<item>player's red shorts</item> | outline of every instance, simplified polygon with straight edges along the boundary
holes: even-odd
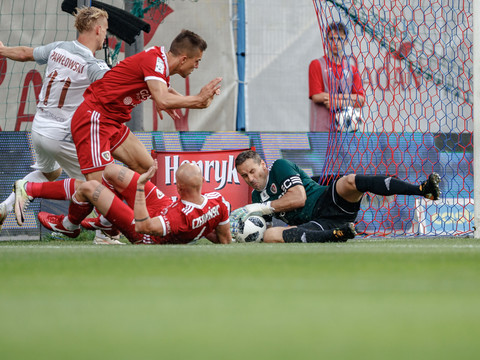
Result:
[[[106,166],[114,161],[111,153],[126,140],[130,132],[127,126],[114,120],[109,118],[95,109],[84,101],[79,107],[72,118],[71,127],[72,136],[76,147],[81,173],[85,174],[103,170]]]

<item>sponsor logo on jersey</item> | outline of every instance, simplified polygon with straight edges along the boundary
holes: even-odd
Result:
[[[214,218],[219,215],[219,209],[220,205],[217,205],[212,208],[208,210],[208,212],[204,214],[197,218],[193,219],[192,224],[192,229],[195,229],[200,227],[210,220]]]
[[[160,73],[163,74],[165,70],[165,65],[163,61],[160,57],[157,57],[156,65],[155,67],[155,71]]]
[[[270,190],[272,194],[276,194],[278,190],[276,184],[274,183],[272,183],[270,187]]]
[[[148,89],[142,89],[140,92],[136,93],[136,97],[138,101],[142,102],[150,98],[151,95]]]
[[[124,98],[123,103],[126,105],[131,105],[133,101],[134,100],[130,97],[128,96]]]
[[[103,159],[107,161],[111,161],[111,155],[109,151],[106,151],[101,154],[101,155]]]

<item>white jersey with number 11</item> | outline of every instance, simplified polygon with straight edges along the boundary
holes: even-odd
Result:
[[[83,94],[90,84],[96,80],[100,79],[109,68],[103,60],[96,59],[90,49],[76,41],[62,41],[35,48],[33,54],[35,61],[39,64],[47,64],[45,75],[33,124],[31,129],[51,139],[62,140],[70,137],[70,125],[72,117],[76,109],[83,101]]]

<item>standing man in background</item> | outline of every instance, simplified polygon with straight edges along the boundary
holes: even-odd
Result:
[[[101,78],[110,69],[104,61],[95,58],[95,51],[102,49],[108,27],[108,12],[94,7],[84,7],[76,10],[75,19],[75,27],[79,33],[76,41],[59,41],[35,48],[22,46],[12,47],[5,46],[0,41],[0,55],[15,61],[35,61],[39,64],[47,64],[44,80],[31,130],[32,140],[36,156],[36,163],[32,166],[35,170],[24,177],[24,181],[39,182],[53,181],[60,176],[63,168],[69,178],[82,180],[86,179],[80,170],[75,145],[72,140],[71,125],[71,120],[75,111],[83,101],[83,94],[91,83]],[[12,212],[16,194],[12,193],[5,201],[0,204],[0,229],[10,210]],[[67,182],[66,198],[70,198],[74,191],[73,182]],[[95,241],[102,242],[117,241],[106,238],[99,230]],[[20,225],[24,224],[21,216],[17,221]],[[72,184],[72,188],[68,189],[68,184]]]
[[[309,69],[309,97],[311,101],[310,120],[310,131],[321,131],[328,132],[332,127],[332,120],[335,122],[337,112],[348,107],[360,108],[364,105],[365,99],[365,95],[360,75],[358,71],[357,67],[351,65],[344,54],[344,45],[347,40],[347,32],[345,26],[341,23],[330,23],[326,30],[327,50],[327,54],[321,58],[313,60],[310,64]],[[337,129],[336,124],[333,124],[333,130]]]

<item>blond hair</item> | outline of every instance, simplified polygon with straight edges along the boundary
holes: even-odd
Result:
[[[74,14],[75,18],[75,26],[79,33],[81,33],[92,30],[96,24],[99,19],[103,17],[103,18],[108,19],[108,14],[105,10],[94,7],[83,7],[81,8],[76,8],[76,13]]]

